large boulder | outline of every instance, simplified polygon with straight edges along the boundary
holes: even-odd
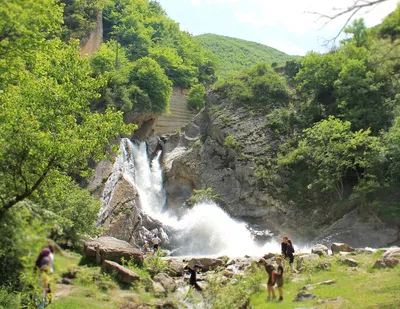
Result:
[[[339,254],[341,252],[352,252],[356,251],[355,249],[351,247],[347,244],[343,243],[332,243],[331,248],[332,254]]]
[[[392,248],[388,250],[383,254],[382,258],[386,259],[395,257],[396,258],[400,258],[400,248]]]
[[[373,267],[376,268],[393,268],[399,264],[399,259],[394,257],[389,257],[391,258],[384,258],[378,259],[375,263]]]
[[[138,265],[143,265],[143,255],[141,251],[135,248],[125,241],[120,240],[113,237],[101,237],[95,240],[84,242],[84,256],[90,260],[96,261],[98,264],[102,264],[103,260],[108,260],[120,263],[122,258],[127,261],[131,260]]]
[[[184,274],[184,266],[185,268],[186,264],[176,259],[165,259],[166,262],[167,260],[168,266],[166,270],[166,273],[171,276],[176,277],[185,275]]]
[[[212,270],[220,266],[222,266],[225,264],[223,260],[222,259],[205,257],[202,257],[198,258],[192,258],[192,259],[188,261],[189,266],[192,267],[196,264],[198,264],[202,265],[202,271],[207,271]]]
[[[163,286],[164,290],[168,292],[169,293],[176,291],[177,287],[177,286],[174,280],[165,273],[159,273],[153,277],[153,281],[156,282],[160,283]]]
[[[304,264],[305,263],[312,263],[313,261],[317,262],[321,260],[320,259],[319,255],[315,254],[305,254],[296,258],[297,262],[297,269],[300,270]]]
[[[115,262],[107,260],[104,260],[101,266],[102,270],[108,273],[115,274],[118,281],[123,283],[130,284],[136,281],[140,280],[140,276],[131,270],[122,266],[119,264]]]

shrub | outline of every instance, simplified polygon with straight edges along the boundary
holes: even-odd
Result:
[[[188,94],[188,99],[187,103],[189,107],[198,111],[202,109],[204,107],[205,103],[204,97],[205,95],[205,89],[204,85],[200,84],[199,84],[192,86]]]

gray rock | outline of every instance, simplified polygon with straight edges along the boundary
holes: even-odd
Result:
[[[143,256],[142,252],[136,249],[125,241],[119,240],[113,237],[101,237],[97,239],[92,241],[88,241],[84,243],[84,256],[87,258],[97,262],[98,264],[102,264],[103,260],[108,260],[120,263],[122,258],[128,261],[132,260],[134,262],[139,265],[143,265]]]
[[[386,259],[394,257],[396,258],[400,258],[400,248],[391,248],[382,255],[382,258]]]
[[[164,260],[168,262],[168,268],[166,269],[166,273],[171,276],[175,277],[184,275],[184,268],[186,264],[178,260],[174,259],[166,259]]]
[[[320,256],[329,254],[328,253],[328,248],[324,245],[319,244],[315,246],[311,249],[311,253],[319,255]]]
[[[358,266],[358,262],[356,260],[349,258],[347,258],[343,260],[343,263],[351,267],[356,267]]]
[[[168,292],[169,293],[174,292],[177,288],[177,286],[174,280],[165,273],[159,273],[153,277],[153,280],[154,282],[158,282],[163,286],[164,290]]]
[[[296,258],[297,262],[297,268],[298,270],[301,269],[305,262],[319,261],[320,259],[319,255],[315,254],[304,254],[300,256],[299,256]]]
[[[375,263],[373,267],[376,268],[380,269],[381,268],[393,268],[399,264],[399,259],[395,257],[391,257],[387,258],[384,258],[378,259]]]
[[[102,270],[107,273],[116,274],[116,277],[118,281],[123,283],[130,284],[136,281],[140,281],[140,276],[131,270],[122,266],[115,262],[107,260],[104,260],[101,266]]]
[[[317,285],[331,285],[336,283],[336,280],[328,280],[326,281],[325,281],[317,283]]]
[[[152,285],[155,297],[165,297],[167,293],[166,291],[160,282],[156,282],[152,281]]]
[[[223,266],[224,264],[223,260],[217,258],[201,257],[199,258],[194,258],[190,259],[188,263],[190,267],[192,267],[196,264],[198,264],[202,265],[202,271],[207,271],[212,270],[220,266]]]
[[[347,244],[343,243],[332,243],[331,248],[332,254],[336,254],[342,252],[351,252],[355,251],[355,249],[351,247]]]
[[[315,295],[303,290],[299,292],[296,297],[293,301],[296,302],[310,300],[314,299],[316,297]]]

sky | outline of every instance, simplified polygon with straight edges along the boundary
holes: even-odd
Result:
[[[346,8],[352,5],[355,0],[157,0],[169,16],[180,24],[181,29],[196,35],[207,33],[213,33],[243,39],[260,43],[273,47],[290,55],[303,55],[310,51],[327,52],[332,44],[327,47],[326,42],[336,36],[345,23],[349,15],[344,16],[328,23],[326,19],[321,18],[321,14],[330,15],[335,14],[336,10]],[[399,0],[388,0],[378,5],[362,11],[356,16],[365,18],[366,26],[370,27],[380,23],[382,19],[395,9]],[[368,0],[358,0],[363,3]],[[310,12],[320,13],[315,14]]]

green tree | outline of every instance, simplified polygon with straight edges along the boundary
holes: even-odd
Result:
[[[92,113],[89,108],[90,100],[97,96],[96,90],[101,86],[101,81],[91,77],[91,71],[87,60],[79,56],[77,44],[67,45],[58,40],[48,41],[42,52],[37,53],[35,65],[30,71],[20,71],[18,83],[10,86],[5,90],[0,98],[0,179],[0,218],[17,203],[31,196],[54,171],[84,175],[88,175],[88,160],[98,160],[103,157],[104,151],[110,140],[121,132],[134,127],[124,127],[121,114],[108,109],[104,114]]]
[[[304,184],[304,187],[317,192],[335,192],[339,200],[344,199],[345,180],[349,173],[354,173],[360,183],[368,174],[368,170],[379,164],[379,160],[384,149],[378,137],[370,136],[370,130],[361,130],[354,132],[351,131],[351,123],[347,121],[344,122],[332,116],[316,124],[312,127],[304,130],[304,136],[300,140],[296,149],[279,158],[279,165],[284,166],[295,165],[301,162],[306,166],[309,176]]]
[[[164,70],[160,66],[155,60],[147,57],[138,60],[133,63],[132,70],[129,75],[129,80],[135,87],[134,91],[138,110],[141,111],[153,111],[159,114],[161,114],[169,111],[169,103],[172,91],[172,83],[165,74]]]
[[[205,102],[204,98],[205,94],[205,89],[204,85],[200,84],[196,84],[198,85],[193,85],[188,94],[188,100],[187,102],[189,107],[190,107],[197,110],[197,111],[201,110],[204,106]]]

